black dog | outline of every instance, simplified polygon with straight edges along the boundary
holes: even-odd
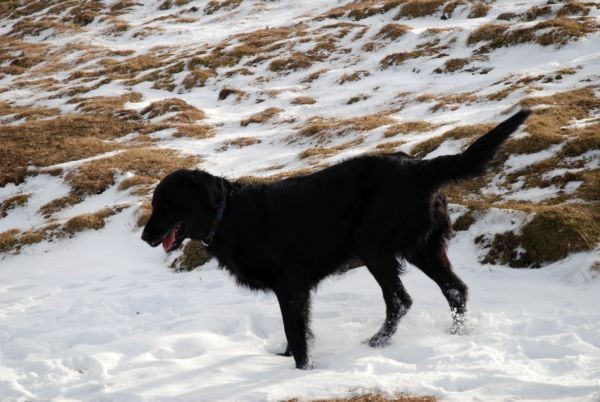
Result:
[[[309,175],[267,184],[248,185],[229,181],[202,171],[180,170],[165,177],[155,190],[152,202],[152,214],[141,237],[153,247],[162,244],[167,252],[174,250],[187,238],[201,240],[218,260],[235,278],[239,284],[255,290],[271,290],[275,292],[281,309],[288,344],[285,355],[293,355],[297,368],[310,368],[308,341],[312,336],[309,328],[310,292],[320,281],[357,256],[362,260],[381,287],[386,307],[386,318],[381,328],[368,342],[373,347],[387,345],[401,318],[411,306],[411,300],[400,279],[402,268],[399,258],[414,264],[439,285],[454,314],[456,324],[460,324],[466,311],[467,287],[453,272],[446,254],[446,242],[451,230],[445,198],[437,191],[445,184],[482,174],[501,144],[529,116],[529,111],[520,111],[477,140],[464,153],[427,160],[415,159],[403,153],[354,158]]]

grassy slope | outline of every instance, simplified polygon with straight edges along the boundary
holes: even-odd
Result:
[[[133,193],[140,206],[140,224],[148,212],[147,199],[154,183],[175,168],[196,166],[256,181],[305,173],[362,152],[404,150],[421,157],[449,145],[458,150],[519,102],[536,110],[522,135],[508,142],[494,168],[485,178],[447,189],[452,202],[469,207],[455,228],[463,231],[490,207],[523,210],[532,216],[521,230],[493,235],[481,233],[477,242],[489,250],[483,261],[518,266],[538,266],[596,246],[599,238],[599,171],[592,152],[600,147],[598,112],[600,105],[592,68],[577,60],[598,38],[598,8],[591,3],[577,2],[513,6],[508,2],[414,1],[357,1],[333,8],[316,1],[313,6],[291,6],[286,18],[269,18],[285,12],[286,4],[255,1],[153,1],[141,5],[125,0],[111,2],[36,0],[23,5],[9,1],[0,7],[2,31],[0,65],[0,150],[3,156],[0,184],[19,183],[41,172],[62,178],[71,191],[39,207],[44,223],[7,230],[0,234],[0,252],[16,252],[24,245],[97,227],[123,205],[98,205],[79,217],[69,213],[75,206],[117,185],[117,191]],[[28,207],[28,196],[20,186],[0,197],[0,209],[5,216]],[[511,169],[511,162],[528,153],[536,160]],[[231,158],[240,160],[235,171],[221,163]],[[513,63],[532,53],[532,62]]]

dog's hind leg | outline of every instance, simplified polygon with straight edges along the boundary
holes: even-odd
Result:
[[[288,343],[284,355],[291,352],[296,364],[296,368],[303,369],[310,369],[311,365],[308,348],[308,343],[312,336],[309,326],[310,314],[310,291],[308,287],[295,286],[293,279],[289,278],[288,283],[283,286],[275,288],[275,293],[279,303],[282,315],[285,332]]]
[[[440,239],[439,241],[430,241],[428,245],[421,246],[411,251],[406,257],[409,262],[416,266],[437,283],[448,302],[453,315],[453,324],[450,329],[450,333],[458,333],[463,332],[465,316],[467,309],[467,305],[468,289],[464,282],[453,272],[451,264],[447,257],[444,240]]]
[[[412,304],[412,300],[406,291],[400,279],[400,265],[394,253],[377,248],[369,246],[375,243],[371,241],[362,243],[357,240],[358,254],[362,260],[366,263],[367,267],[381,288],[386,308],[386,317],[384,322],[379,331],[368,340],[368,344],[373,347],[380,347],[387,346],[390,342],[391,336],[396,332],[399,321],[406,313]]]

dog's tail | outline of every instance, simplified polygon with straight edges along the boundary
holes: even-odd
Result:
[[[432,190],[436,190],[444,184],[450,183],[478,176],[484,173],[488,163],[493,159],[499,147],[527,118],[531,113],[528,109],[523,109],[498,125],[473,143],[466,150],[460,154],[436,157],[430,160],[424,160],[425,174],[424,179]]]

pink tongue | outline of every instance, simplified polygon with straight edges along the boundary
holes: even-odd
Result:
[[[162,242],[163,248],[167,253],[175,242],[176,233],[176,229],[175,228],[171,231],[170,231],[168,235],[164,238]]]

